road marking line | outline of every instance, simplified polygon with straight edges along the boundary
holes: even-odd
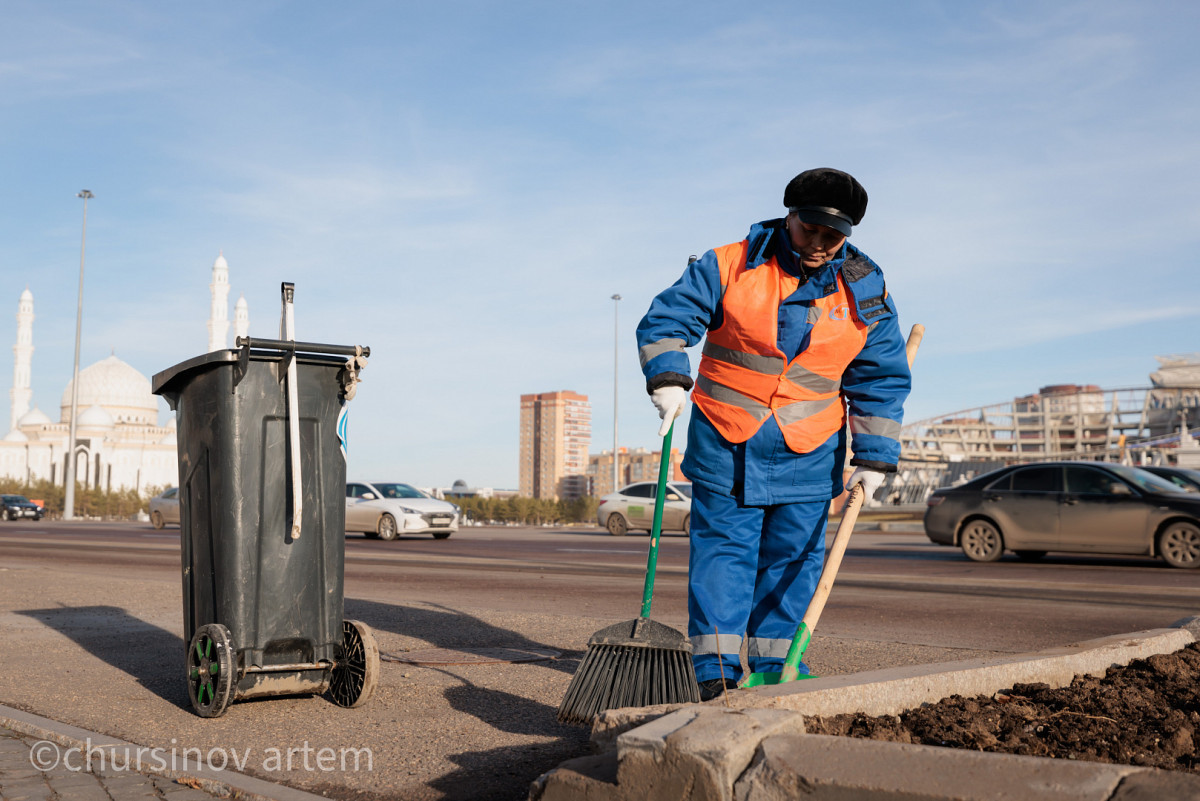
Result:
[[[642,550],[625,550],[603,549],[562,548],[558,548],[557,551],[564,552],[591,553],[607,553],[630,554],[641,554]]]

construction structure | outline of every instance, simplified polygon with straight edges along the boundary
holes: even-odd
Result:
[[[963,482],[981,473],[1013,463],[1065,459],[1121,462],[1128,464],[1168,464],[1200,468],[1200,448],[1193,437],[1200,433],[1200,353],[1156,357],[1160,368],[1149,375],[1150,386],[1104,390],[1095,385],[1052,385],[1010,401],[956,412],[904,425],[901,434],[902,455],[898,471],[876,498],[891,503],[919,503],[936,487]]]
[[[587,396],[569,391],[521,395],[519,451],[519,475],[518,494],[525,497],[570,500],[588,495],[587,467],[591,427],[591,408]]]

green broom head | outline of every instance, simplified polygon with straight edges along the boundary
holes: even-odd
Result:
[[[686,637],[676,630],[645,617],[624,621],[596,632],[590,640],[588,649],[564,697],[557,716],[560,722],[590,725],[597,714],[608,709],[699,702],[699,691],[691,658],[692,646]]]

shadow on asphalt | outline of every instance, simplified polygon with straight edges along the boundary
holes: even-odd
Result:
[[[183,707],[189,706],[184,667],[186,646],[180,637],[166,630],[137,618],[118,606],[90,606],[19,610],[15,612],[38,621],[66,636],[94,656],[133,677],[149,691],[170,702]]]
[[[556,707],[501,690],[480,686],[448,671],[440,671],[459,682],[444,692],[446,703],[456,711],[476,718],[495,730],[523,737],[548,737],[552,740],[474,752],[450,753],[445,757],[457,765],[457,770],[431,781],[429,786],[443,793],[445,799],[510,799],[526,797],[530,781],[565,761],[588,753],[589,729],[559,724]],[[346,617],[361,620],[378,630],[421,639],[438,648],[502,648],[558,650],[521,634],[444,607],[424,606],[419,608],[348,598],[345,603]],[[529,664],[573,674],[582,659],[583,651],[565,653],[559,659]]]
[[[430,782],[430,786],[441,791],[446,799],[511,799],[524,797],[533,779],[553,769],[566,760],[582,756],[589,752],[589,729],[557,723],[556,708],[515,694],[479,686],[459,676],[453,676],[461,685],[447,689],[444,696],[450,706],[461,713],[471,715],[497,730],[514,735],[536,737],[557,737],[553,740],[480,751],[447,754],[446,758],[457,765],[456,770]]]
[[[430,604],[419,608],[358,599],[346,598],[345,603],[346,618],[363,621],[375,629],[405,636],[418,638],[430,643],[432,647],[453,649],[474,648],[506,648],[559,651],[558,649],[527,637],[517,632],[490,624],[477,618],[448,608]],[[580,652],[564,652],[560,658],[536,664],[556,670],[573,674],[584,653]]]

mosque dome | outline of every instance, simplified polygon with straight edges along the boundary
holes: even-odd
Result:
[[[113,355],[80,371],[79,375],[78,408],[88,409],[93,406],[98,406],[108,413],[115,422],[128,422],[154,425],[157,419],[158,407],[157,401],[151,390],[150,380],[130,365]],[[69,423],[73,382],[71,380],[64,391],[61,406],[61,420]]]
[[[39,409],[35,407],[20,417],[17,423],[18,427],[42,425],[51,425],[52,421],[46,414]]]
[[[112,428],[115,424],[113,417],[104,409],[97,405],[93,405],[80,414],[77,424],[78,428]]]
[[[8,442],[28,442],[28,437],[18,429],[15,428],[3,437],[3,441]]]

